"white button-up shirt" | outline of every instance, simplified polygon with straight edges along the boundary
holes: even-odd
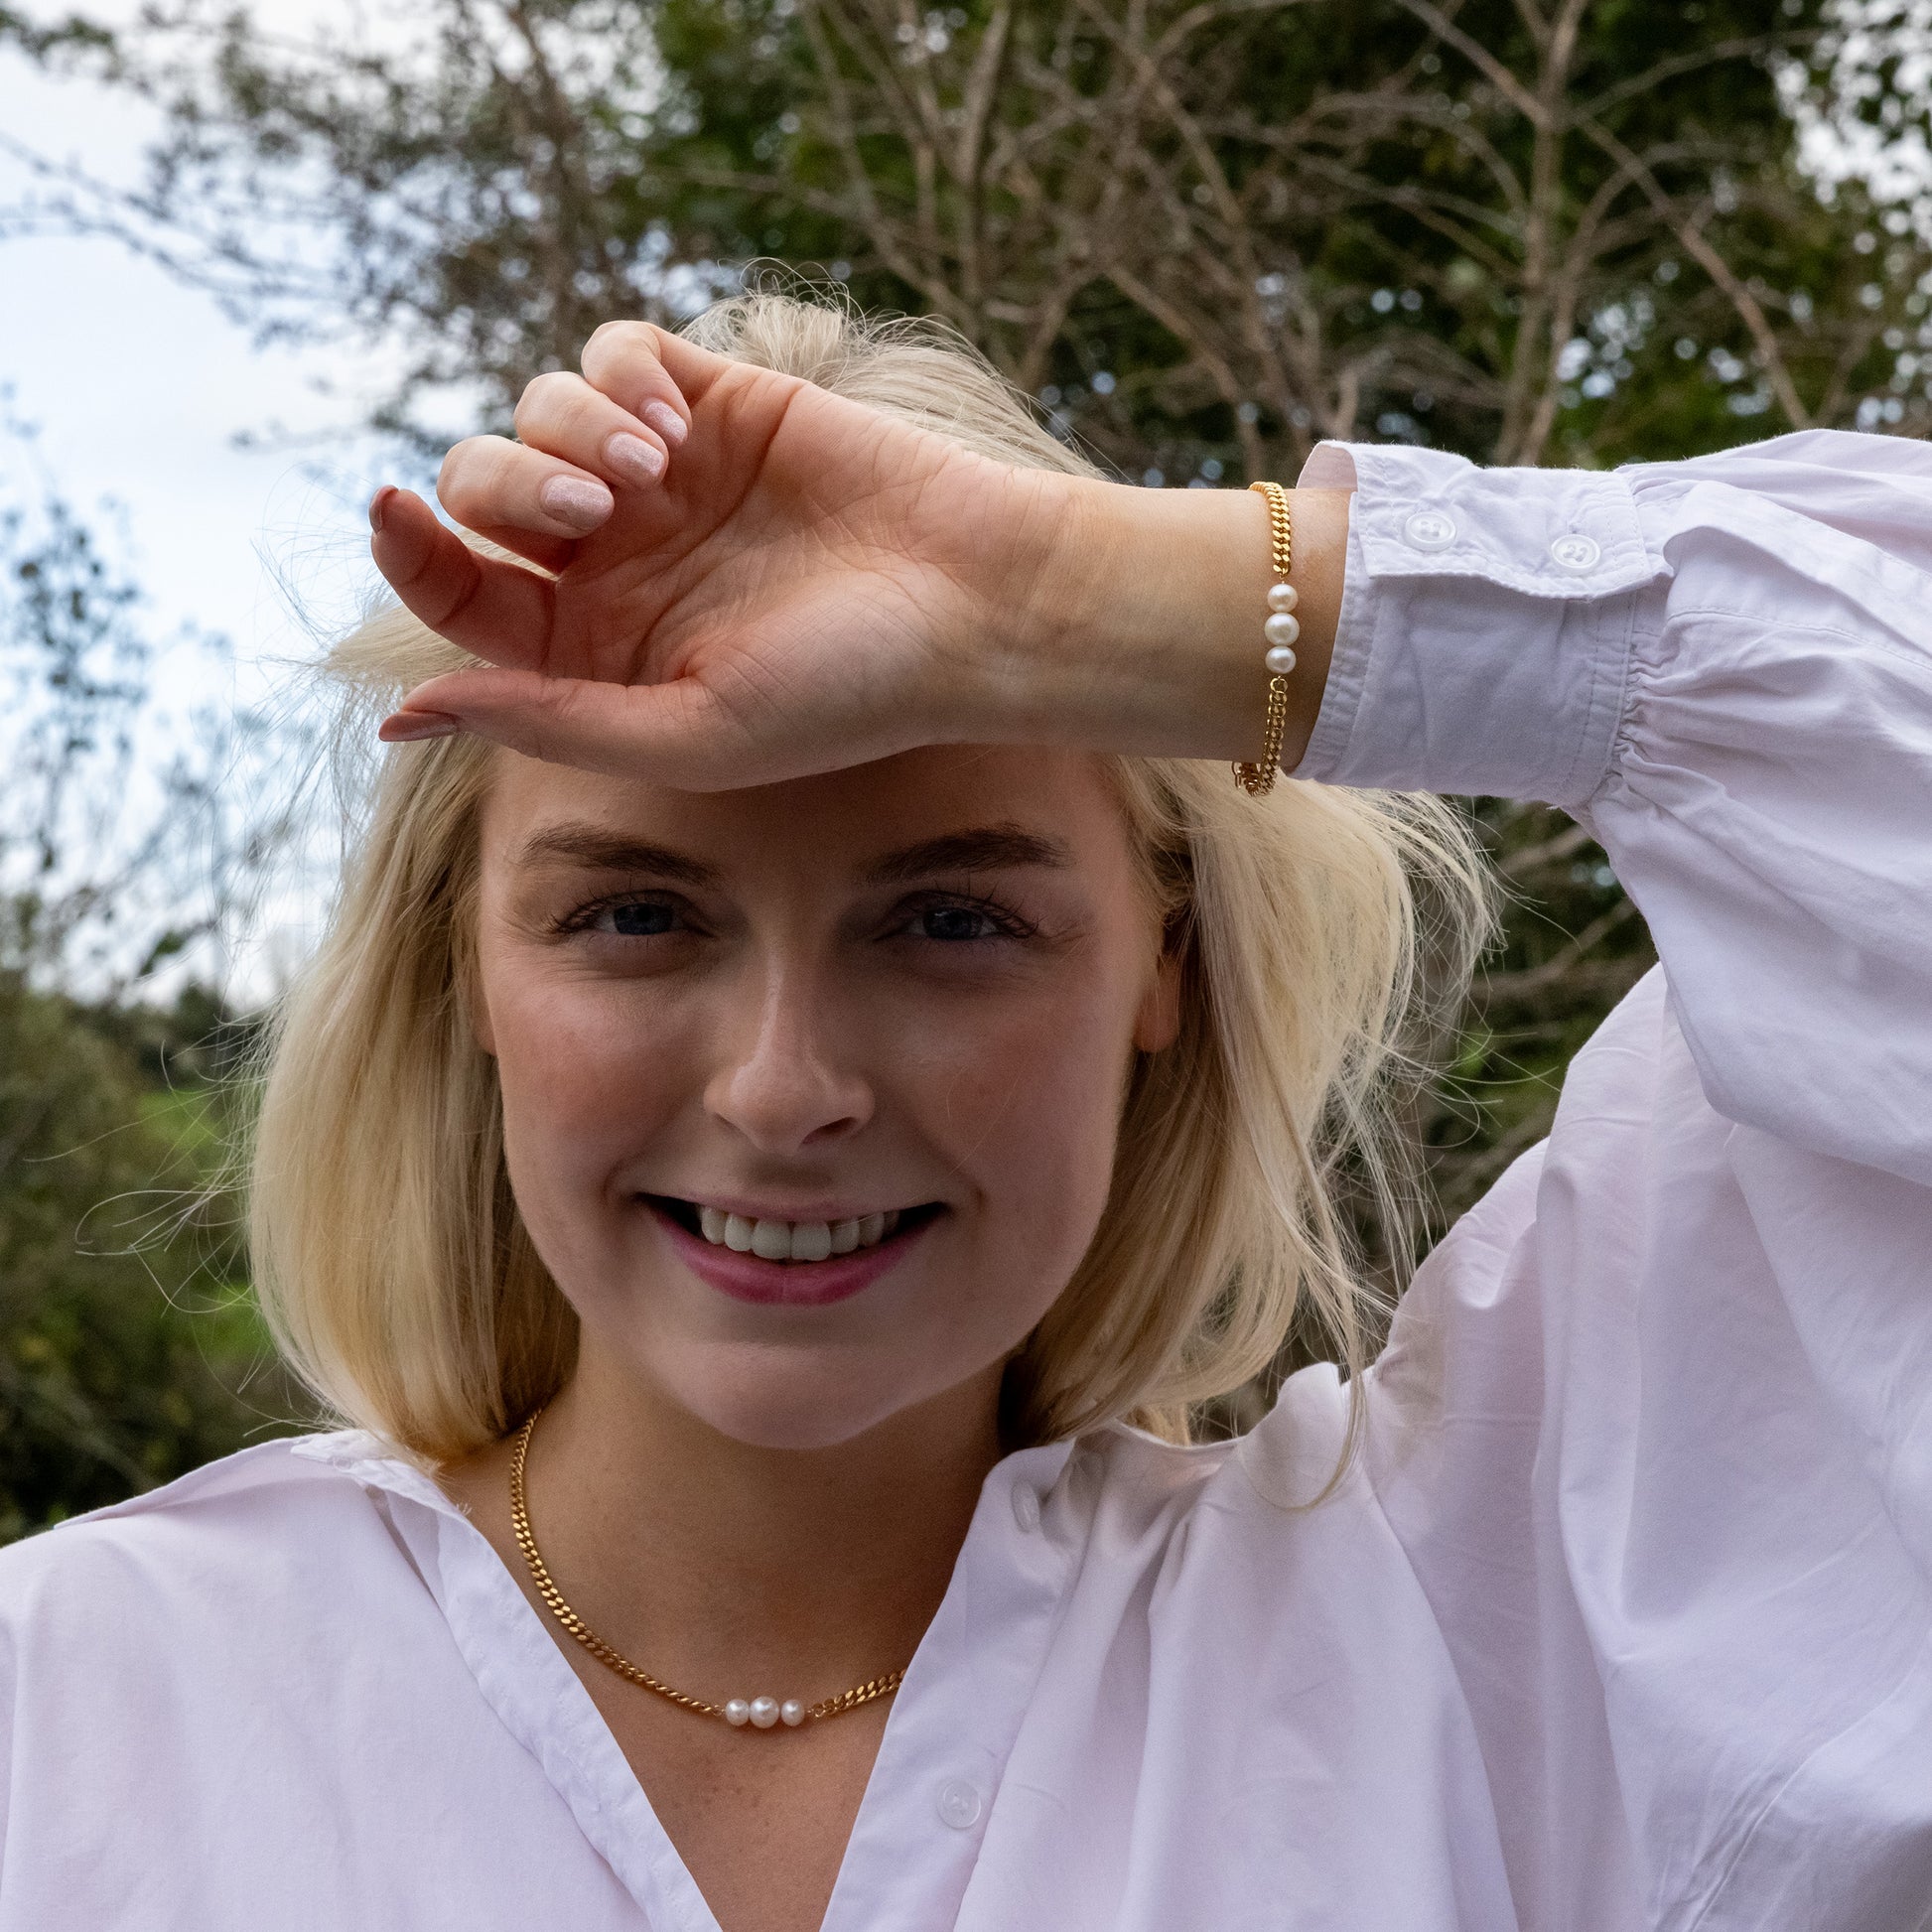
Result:
[[[1324,447],[1305,481],[1358,483],[1335,664],[1302,776],[1552,800],[1589,824],[1648,919],[1663,958],[1574,1062],[1549,1143],[1523,1156],[1424,1266],[1372,1377],[1367,1445],[1336,1494],[1308,1510],[1342,1441],[1344,1396],[1325,1367],[1293,1378],[1271,1417],[1241,1444],[1175,1449],[1122,1429],[1009,1456],[990,1474],[949,1589],[895,1704],[825,1923],[828,1932],[1909,1932],[1932,1912],[1932,450],[1903,441],[1813,433],[1715,458],[1601,474],[1487,471],[1417,450]],[[0,1716],[6,1745],[0,1932],[97,1927],[295,1932],[433,1927],[714,1932],[714,1920],[559,1646],[481,1535],[428,1480],[356,1435],[268,1444],[0,1555]]]

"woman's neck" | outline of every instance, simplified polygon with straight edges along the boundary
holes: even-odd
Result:
[[[998,1458],[998,1369],[844,1444],[806,1450],[764,1449],[725,1438],[591,1347],[571,1382],[544,1414],[532,1437],[526,1473],[530,1519],[545,1561],[567,1600],[604,1639],[654,1676],[706,1701],[763,1694],[814,1701],[905,1664],[942,1598],[986,1473]],[[508,1527],[508,1445],[497,1445],[445,1471],[445,1484],[529,1587]]]

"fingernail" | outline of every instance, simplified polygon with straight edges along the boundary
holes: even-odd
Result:
[[[457,734],[462,728],[460,721],[451,715],[424,711],[401,711],[383,721],[378,730],[378,738],[385,743],[401,743],[444,738]]]
[[[371,530],[380,533],[385,523],[389,502],[398,492],[395,485],[384,485],[376,491],[369,504],[368,513]]]
[[[606,459],[612,469],[627,481],[640,485],[655,484],[665,469],[665,456],[657,447],[630,433],[619,431],[608,440],[605,450]]]
[[[669,448],[674,449],[682,444],[688,433],[688,426],[679,413],[662,401],[653,400],[644,405],[640,413],[641,420],[658,433]]]
[[[571,477],[557,476],[548,480],[540,489],[539,500],[543,509],[558,520],[580,530],[591,530],[608,518],[614,506],[614,498],[603,483]]]

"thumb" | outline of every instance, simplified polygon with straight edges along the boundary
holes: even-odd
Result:
[[[647,778],[681,790],[707,791],[759,781],[763,774],[748,769],[748,744],[717,693],[690,675],[656,684],[619,685],[602,681],[551,677],[523,669],[480,668],[441,675],[414,689],[378,730],[382,742],[395,743],[469,733],[534,759],[621,777]]]

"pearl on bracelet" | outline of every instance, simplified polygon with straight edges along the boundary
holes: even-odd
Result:
[[[805,1707],[799,1700],[785,1700],[780,1707],[779,1716],[782,1724],[790,1727],[795,1727],[803,1723],[805,1715]]]
[[[1300,637],[1299,620],[1292,614],[1299,603],[1299,596],[1295,587],[1287,582],[1276,582],[1266,594],[1271,614],[1264,621],[1264,633],[1269,646],[1265,654],[1265,663],[1272,674],[1284,676],[1295,670],[1298,659],[1293,646]]]
[[[777,1724],[780,1708],[777,1701],[767,1696],[761,1696],[752,1700],[749,1710],[750,1723],[759,1729],[768,1729]]]

